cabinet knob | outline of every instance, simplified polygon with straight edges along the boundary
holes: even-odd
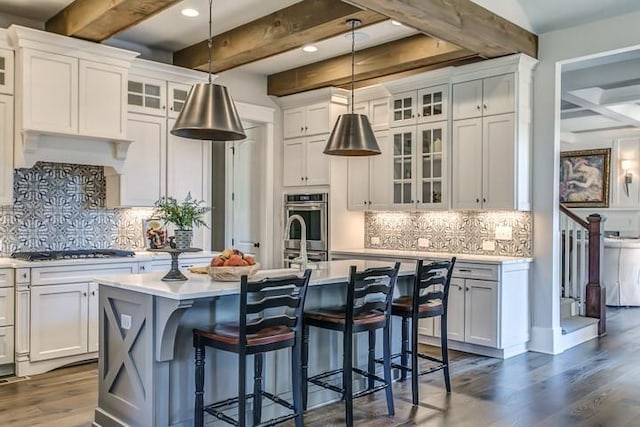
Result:
[[[370,205],[373,203],[370,201],[368,201],[368,204]]]
[[[469,291],[470,290],[469,287],[466,287],[466,291]]]
[[[487,199],[486,201],[486,198],[483,198],[483,203],[486,203]]]
[[[27,274],[25,273],[23,273],[22,276],[23,279],[27,279]]]
[[[83,292],[83,296],[87,297],[85,296],[87,296],[87,292]]]
[[[164,104],[162,107],[162,110],[165,110],[166,108],[166,107]]]
[[[483,106],[485,110],[487,109],[487,105],[485,103]]]
[[[476,203],[479,203],[480,201],[480,199],[478,198],[476,198]]]
[[[260,248],[260,244],[261,243],[257,242],[252,245],[256,248]]]
[[[304,177],[301,177],[301,181],[304,181]]]
[[[94,291],[96,290],[92,291],[92,296],[95,296],[96,295],[96,291]]]
[[[301,128],[300,132],[303,133],[304,131],[304,127],[301,127]]]
[[[416,200],[416,204],[420,204],[420,200]]]
[[[305,181],[308,181],[308,177],[305,177]]]
[[[172,107],[169,108],[171,109],[169,110],[174,111],[174,108]]]
[[[305,132],[309,129],[308,128],[306,125],[304,128]]]
[[[481,109],[480,105],[477,105],[477,110],[481,110]]]

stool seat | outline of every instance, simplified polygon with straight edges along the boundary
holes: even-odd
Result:
[[[325,308],[307,311],[304,314],[305,322],[311,322],[315,321],[322,322],[327,322],[337,324],[345,324],[346,314],[345,307],[333,307],[331,308]],[[357,325],[363,325],[377,323],[385,321],[385,315],[384,311],[378,310],[368,310],[354,316],[353,323]]]
[[[278,326],[263,329],[253,334],[246,334],[247,347],[267,345],[294,339],[295,333],[292,329],[286,326]],[[233,345],[239,344],[240,328],[238,323],[217,324],[214,329],[210,331],[195,329],[193,333],[207,339]]]
[[[394,300],[392,304],[392,315],[401,316],[411,317],[413,308],[412,295],[408,295],[406,296],[402,296]],[[444,307],[441,301],[434,302],[418,305],[418,309],[419,317],[434,317],[441,316],[444,312]]]

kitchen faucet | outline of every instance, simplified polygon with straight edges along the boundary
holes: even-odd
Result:
[[[301,227],[301,235],[300,252],[300,256],[290,261],[295,262],[299,262],[300,270],[302,271],[306,270],[308,262],[306,244],[307,246],[306,237],[306,224],[302,216],[296,214],[289,217],[285,227],[285,240],[290,238],[289,237],[290,228],[294,220],[296,220],[300,223]]]

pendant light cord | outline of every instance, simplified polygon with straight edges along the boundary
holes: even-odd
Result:
[[[351,23],[352,29],[352,44],[351,51],[352,49],[351,74],[351,114],[355,113],[354,112],[354,87],[355,65],[355,29],[357,21],[352,19]]]
[[[212,82],[212,14],[213,0],[209,0],[209,26],[208,49],[208,83],[211,84]]]

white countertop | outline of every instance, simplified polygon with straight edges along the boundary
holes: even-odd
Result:
[[[471,262],[486,263],[505,264],[530,263],[534,259],[527,257],[515,257],[501,256],[446,253],[383,249],[353,248],[354,249],[336,250],[332,250],[331,255],[349,256],[351,255],[372,257],[376,256],[387,257],[394,257],[408,259],[427,259],[440,260],[449,259],[454,256],[456,257],[458,262]]]
[[[77,265],[103,264],[126,263],[140,262],[156,260],[169,261],[171,256],[167,253],[154,253],[145,251],[135,252],[134,257],[93,258],[64,259],[60,260],[26,261],[4,257],[0,257],[0,268],[22,268],[51,267]],[[180,255],[180,260],[202,258],[212,258],[220,253],[218,252],[201,251],[201,252],[184,253]]]
[[[164,282],[160,280],[166,273],[136,274],[98,277],[94,279],[101,285],[178,300],[205,298],[228,295],[239,294],[240,282],[221,282],[213,280],[207,275],[189,273],[183,270],[189,280],[180,282]],[[392,262],[349,260],[343,260],[318,263],[318,269],[314,269],[310,281],[310,286],[316,286],[344,282],[348,280],[350,266],[355,265],[359,271],[368,268],[393,266]],[[300,274],[296,269],[280,269],[276,270],[261,270],[252,280],[256,280],[261,278],[296,274]],[[415,271],[415,265],[411,263],[402,263],[399,275],[412,275]]]

